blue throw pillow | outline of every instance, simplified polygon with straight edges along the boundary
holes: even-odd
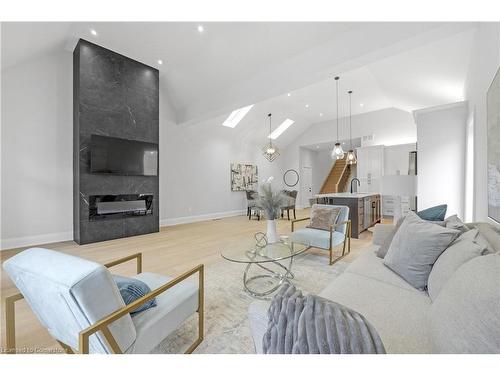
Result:
[[[136,279],[115,275],[113,275],[114,280],[125,303],[127,305],[148,294],[151,290],[148,285],[141,281]],[[131,312],[131,314],[135,314],[156,306],[156,298],[146,302]]]
[[[444,221],[447,209],[447,204],[435,206],[418,212],[417,211],[417,215],[422,219],[430,221]]]

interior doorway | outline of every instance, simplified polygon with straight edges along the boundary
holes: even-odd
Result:
[[[307,167],[303,166],[301,172],[301,199],[302,207],[310,207],[310,200],[313,196],[312,187],[313,182],[312,179],[312,167]]]

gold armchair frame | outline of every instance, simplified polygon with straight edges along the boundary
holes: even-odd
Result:
[[[351,245],[351,227],[352,223],[350,219],[345,221],[341,222],[334,225],[330,225],[329,231],[330,235],[329,240],[329,249],[325,249],[329,251],[329,265],[332,265],[345,257],[350,253]],[[347,225],[346,231],[344,239],[343,246],[342,255],[338,257],[334,258],[333,255],[333,233],[335,228],[342,226],[343,225]],[[291,223],[291,232],[293,233],[295,229],[295,223],[310,220],[310,217],[306,217],[299,219],[293,220]],[[347,253],[346,250],[346,242],[347,244]],[[314,246],[309,246],[308,249],[312,247]]]
[[[96,322],[79,333],[79,346],[76,353],[85,354],[89,354],[89,337],[101,330],[109,347],[113,354],[122,354],[121,350],[108,327],[108,325],[124,316],[143,304],[168,290],[196,273],[199,274],[198,280],[199,284],[198,291],[198,336],[194,343],[184,353],[189,354],[193,352],[204,339],[204,265],[200,264],[159,287],[134,302],[119,309]],[[14,354],[16,351],[15,322],[15,302],[24,298],[23,294],[19,293],[6,298],[6,307],[5,311],[6,325],[6,342],[7,352]],[[137,267],[137,274],[142,273],[142,253],[136,253],[105,264],[104,266],[108,268],[136,259]],[[60,346],[69,354],[74,354],[75,350],[69,346],[57,340]]]

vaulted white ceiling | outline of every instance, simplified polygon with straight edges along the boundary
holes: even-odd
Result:
[[[222,123],[232,110],[251,104],[256,104],[236,129],[227,129],[246,136],[250,139],[261,139],[266,133],[267,113],[272,112],[274,128],[287,118],[297,121],[278,140],[278,144],[286,145],[313,123],[336,117],[333,75],[339,74],[341,78],[341,116],[347,114],[347,89],[353,89],[353,114],[391,107],[409,110],[461,100],[470,53],[475,23],[203,23],[204,33],[198,33],[198,23],[116,23],[101,23],[2,23],[2,69],[22,62],[49,51],[72,50],[78,38],[84,38],[160,69],[160,80],[163,92],[167,92],[177,123],[181,125]],[[98,36],[91,35],[90,29],[96,29]],[[159,58],[164,62],[158,66]]]
[[[359,68],[340,72],[340,84],[339,117],[345,117],[349,115],[348,91],[352,89],[352,114],[355,115],[387,108],[396,108],[406,111],[435,106],[464,100],[464,89],[470,58],[474,29],[470,29],[424,45],[367,64]],[[260,136],[264,136],[265,131],[266,111],[272,111],[275,127],[287,117],[296,121],[278,140],[279,145],[284,146],[291,142],[312,124],[336,118],[336,100],[334,76],[332,74],[328,79],[291,92],[289,97],[287,93],[256,104],[247,117],[241,122],[241,126],[251,127],[260,119],[262,132]]]

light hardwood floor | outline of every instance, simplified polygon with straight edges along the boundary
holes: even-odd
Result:
[[[175,276],[192,267],[202,263],[207,266],[216,262],[224,261],[220,255],[221,251],[235,244],[250,240],[256,231],[265,232],[266,224],[264,220],[258,221],[254,219],[250,221],[246,216],[234,217],[167,227],[162,227],[159,233],[139,236],[79,246],[72,241],[54,243],[40,246],[78,256],[101,263],[105,263],[124,256],[139,252],[143,252],[143,271]],[[58,345],[38,322],[24,300],[16,303],[16,327],[17,347],[45,349],[59,349]],[[17,289],[2,270],[0,290],[2,307],[1,328],[1,347],[5,345],[5,332],[4,303],[5,297],[17,293]],[[343,259],[349,263],[371,244],[371,233],[365,230],[358,239],[353,239],[351,245],[351,254]],[[135,264],[132,262],[113,268],[113,272],[125,275],[133,275],[135,271]],[[291,224],[288,220],[278,220],[278,233],[283,234],[289,233]],[[1,251],[0,256],[2,262],[26,248]],[[309,216],[309,209],[297,210],[297,218]],[[321,253],[325,255],[325,262],[328,262],[328,252],[312,249],[310,251]]]

